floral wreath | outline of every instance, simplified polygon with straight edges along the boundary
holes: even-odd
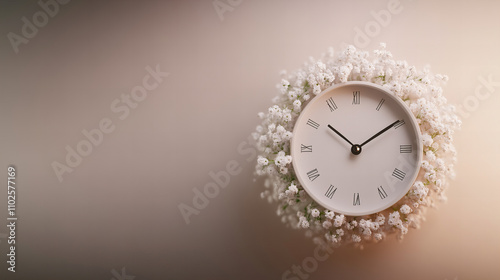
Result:
[[[260,197],[278,205],[277,213],[282,222],[295,229],[305,229],[307,236],[314,237],[315,242],[336,246],[352,243],[361,248],[364,243],[381,241],[391,234],[396,234],[401,240],[410,228],[419,228],[421,221],[425,219],[426,208],[435,206],[435,200],[442,201],[446,200],[445,191],[448,185],[448,178],[455,178],[454,167],[457,153],[452,142],[454,131],[460,128],[461,122],[455,113],[454,106],[447,104],[447,100],[442,94],[442,87],[448,79],[446,75],[432,74],[426,66],[421,72],[403,60],[395,60],[382,42],[379,49],[373,51],[374,58],[370,59],[368,52],[358,50],[353,46],[349,46],[336,56],[332,48],[318,60],[312,58],[300,69],[290,74],[283,71],[281,83],[277,85],[281,94],[273,98],[274,105],[269,108],[267,113],[258,113],[262,121],[253,134],[259,154],[256,167],[256,174],[265,177],[265,188]],[[348,81],[366,81],[382,86],[404,101],[414,115],[419,125],[422,135],[424,157],[417,177],[407,194],[391,207],[375,214],[358,217],[345,215],[328,210],[315,202],[303,189],[296,177],[290,152],[290,142],[294,125],[301,111],[312,97],[333,85]]]

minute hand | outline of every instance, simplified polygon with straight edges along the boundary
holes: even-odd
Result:
[[[380,131],[364,142],[360,145],[361,147],[377,137],[391,128],[399,122],[399,120],[397,120],[391,124]]]

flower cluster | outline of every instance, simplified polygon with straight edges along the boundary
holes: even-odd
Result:
[[[280,93],[273,101],[274,105],[270,107],[267,113],[258,113],[262,121],[253,134],[259,154],[256,169],[257,175],[266,176],[265,189],[260,196],[278,205],[277,213],[286,224],[293,228],[306,230],[307,235],[325,239],[328,245],[337,245],[351,243],[361,247],[364,242],[379,242],[394,232],[400,239],[407,233],[409,228],[418,228],[424,216],[426,207],[433,207],[436,200],[444,200],[448,179],[454,177],[454,164],[456,160],[456,151],[452,143],[454,131],[460,127],[461,123],[456,114],[453,105],[448,105],[441,86],[448,80],[447,76],[431,73],[428,68],[419,71],[405,61],[393,59],[392,54],[386,50],[385,44],[381,44],[380,49],[374,51],[372,59],[368,52],[358,50],[350,45],[336,56],[332,48],[318,60],[312,58],[300,69],[290,74],[283,72],[281,82],[277,86]],[[383,86],[406,103],[416,118],[422,134],[424,156],[418,177],[406,195],[391,207],[378,213],[361,217],[348,216],[325,209],[309,197],[296,178],[290,153],[290,140],[295,122],[301,111],[311,98],[335,84],[343,83],[349,81],[366,81]]]

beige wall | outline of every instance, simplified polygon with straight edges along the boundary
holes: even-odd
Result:
[[[313,254],[314,245],[300,233],[285,228],[274,214],[275,208],[259,198],[263,181],[252,182],[253,163],[245,161],[251,155],[238,152],[238,148],[258,123],[256,112],[266,110],[275,94],[280,70],[297,68],[310,56],[318,56],[330,46],[338,48],[344,43],[354,43],[358,27],[362,30],[375,19],[371,13],[387,9],[389,1],[243,1],[219,18],[212,1],[73,1],[61,7],[16,54],[6,35],[11,32],[22,34],[22,16],[30,19],[41,9],[36,1],[2,1],[0,12],[0,129],[0,180],[5,183],[7,165],[17,166],[18,208],[18,271],[15,278],[2,267],[0,273],[14,279],[111,279],[122,267],[137,280],[148,279],[281,279],[284,272]],[[430,212],[421,230],[411,232],[402,243],[391,241],[367,247],[363,252],[347,248],[339,249],[312,274],[309,279],[500,279],[498,260],[500,256],[499,184],[500,90],[500,1],[419,1],[401,0],[398,12],[368,40],[368,50],[385,41],[395,56],[419,67],[431,63],[433,71],[448,74],[450,80],[445,92],[450,102],[458,105],[468,102],[462,130],[455,137],[459,153],[458,175],[448,192],[449,202]],[[233,159],[243,169],[187,226],[178,209],[180,203],[192,204],[193,188],[200,189],[212,180],[208,173],[223,170]],[[74,148],[85,139],[80,131],[96,129],[102,119],[109,119],[114,129],[60,182],[51,165],[55,161],[65,163],[66,145]],[[148,74],[146,66],[171,73],[126,114],[120,95],[128,95]],[[474,90],[490,76],[494,83],[489,96],[478,101]],[[6,221],[6,187],[0,193],[0,220]],[[1,261],[5,263],[6,239],[0,238]]]

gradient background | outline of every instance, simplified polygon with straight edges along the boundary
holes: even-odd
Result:
[[[6,272],[6,226],[0,226],[0,279],[113,279],[112,270],[120,271],[122,267],[137,280],[154,279],[281,279],[284,272],[313,254],[314,246],[301,232],[288,230],[275,215],[275,208],[259,198],[263,180],[253,181],[253,166],[237,149],[258,123],[257,112],[266,110],[276,93],[281,69],[295,70],[310,56],[317,57],[330,46],[338,49],[345,43],[354,43],[357,28],[363,29],[374,19],[371,13],[386,9],[388,1],[305,1],[301,0],[243,1],[219,18],[212,1],[74,1],[60,6],[60,11],[15,53],[7,37],[9,31],[21,35],[22,17],[31,18],[40,8],[36,1],[0,1],[0,181],[4,182],[0,194],[0,225],[6,223],[6,169],[11,163],[17,167],[17,273]],[[402,11],[370,39],[368,50],[385,41],[394,56],[420,68],[430,63],[434,72],[447,74],[451,77],[445,92],[450,103],[458,105],[470,102],[463,126],[455,138],[459,154],[458,175],[448,192],[449,202],[428,213],[427,220],[419,231],[412,230],[401,243],[395,240],[368,246],[362,251],[349,248],[337,249],[308,279],[500,279],[499,159],[500,107],[500,1],[419,1],[401,0]],[[97,128],[100,119],[111,118],[116,128],[60,183],[51,166],[52,161],[64,162],[66,145],[73,147],[84,138],[81,131]],[[243,169],[187,226],[178,209],[180,203],[192,204],[193,188],[201,189],[212,180],[208,172],[223,170],[231,159],[237,161]],[[122,121],[110,109],[111,102],[141,83],[147,73],[143,68],[158,65],[171,75]],[[474,104],[474,90],[489,76],[496,82],[489,97]]]

